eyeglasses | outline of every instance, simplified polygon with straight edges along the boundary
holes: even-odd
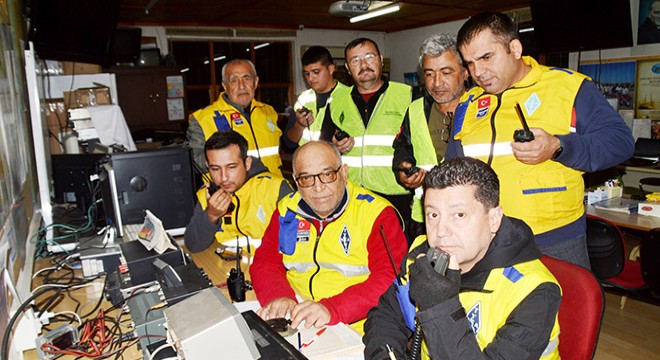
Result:
[[[362,56],[356,56],[348,60],[349,67],[350,66],[355,66],[359,65],[362,60],[370,64],[374,63],[378,56],[378,55],[372,53],[368,53]]]
[[[321,173],[308,175],[304,175],[296,177],[295,179],[299,187],[305,188],[313,186],[315,183],[315,179],[318,178],[321,183],[326,184],[331,183],[337,180],[337,173],[341,168],[341,164],[337,169],[325,171]]]
[[[448,143],[452,130],[452,125],[454,116],[454,112],[447,112],[445,117],[443,119],[443,123],[445,126],[441,133],[441,138],[444,142]]]

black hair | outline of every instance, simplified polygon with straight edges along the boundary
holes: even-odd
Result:
[[[319,62],[324,66],[328,66],[334,63],[331,55],[328,49],[322,46],[310,46],[304,53],[301,59],[302,67]]]
[[[233,144],[239,146],[241,158],[244,162],[247,158],[248,144],[246,139],[239,133],[233,130],[221,130],[216,132],[212,135],[208,139],[205,144],[205,153],[211,150],[215,150],[224,149],[228,147]]]
[[[500,186],[498,177],[494,170],[488,165],[480,160],[468,157],[459,157],[449,159],[431,169],[426,176],[424,182],[424,189],[442,189],[455,186],[467,186],[472,185],[476,186],[475,199],[483,204],[486,209],[490,209],[499,205]]]
[[[378,46],[373,40],[366,38],[359,38],[352,41],[348,44],[346,46],[344,52],[344,56],[346,61],[348,62],[347,56],[347,52],[352,49],[365,43],[372,43],[375,48],[377,52],[376,56],[381,54],[380,53]]]
[[[519,39],[517,28],[515,24],[509,16],[503,13],[489,12],[483,12],[475,15],[468,19],[460,29],[457,35],[457,45],[458,49],[471,42],[477,34],[487,29],[491,31],[493,35],[498,37],[507,50],[510,42],[515,39]]]

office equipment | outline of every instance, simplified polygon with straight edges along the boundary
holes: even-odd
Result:
[[[111,54],[112,58],[112,64],[123,63],[127,63],[134,64],[139,58],[141,45],[142,29],[138,27],[118,27],[115,32],[114,40]]]
[[[145,359],[149,358],[146,352],[148,345],[158,342],[159,338],[146,337],[147,335],[152,336],[166,336],[165,320],[163,312],[165,308],[151,308],[161,303],[162,301],[158,292],[141,292],[134,295],[128,299],[127,303],[130,315],[136,332],[138,337],[145,337],[140,339],[140,345],[145,355]]]
[[[152,263],[156,269],[156,276],[161,287],[162,294],[169,307],[199,292],[212,286],[212,284],[207,275],[203,270],[198,268],[193,262],[188,262],[187,264],[179,266],[172,266],[163,262],[162,260],[157,259]]]
[[[611,211],[623,213],[627,214],[636,213],[638,209],[638,204],[642,201],[638,200],[629,199],[621,197],[617,197],[600,201],[593,203],[593,205],[596,209]]]
[[[102,190],[104,202],[104,209],[107,205],[106,217],[109,225],[113,225],[122,231],[119,236],[123,236],[123,224],[142,224],[144,217],[144,212],[147,208],[161,220],[166,231],[172,235],[182,235],[192,214],[194,201],[193,177],[189,149],[182,147],[171,147],[148,151],[116,153],[109,155],[108,162],[103,168],[106,175],[102,176],[104,183]]]
[[[75,204],[82,211],[86,211],[94,200],[92,183],[90,176],[99,174],[98,163],[104,156],[103,154],[84,154],[62,155],[52,154],[51,159],[55,202],[62,204],[66,203]]]
[[[119,0],[69,0],[65,1],[51,0],[32,0],[27,2],[25,9],[29,19],[29,38],[34,44],[35,50],[41,59],[64,60],[109,65],[113,39],[118,17],[119,7]]]
[[[132,286],[138,285],[157,280],[157,276],[152,264],[157,258],[172,266],[179,266],[183,265],[187,262],[182,249],[177,246],[177,250],[169,250],[162,254],[152,251],[146,250],[140,242],[136,241],[129,242],[120,244],[122,254],[129,272],[130,284]]]
[[[115,244],[111,244],[104,247],[90,247],[80,250],[80,258],[82,266],[83,276],[87,278],[110,273],[117,269],[120,263],[121,250],[119,246]]]
[[[255,312],[250,310],[241,313],[252,333],[252,335],[255,339],[255,343],[258,349],[262,359],[301,360],[308,359],[296,349],[293,345],[274,330],[273,327],[260,318]]]
[[[602,289],[592,273],[579,266],[546,256],[542,256],[541,260],[558,281],[562,289],[562,299],[558,315],[558,319],[561,330],[559,337],[559,355],[565,359],[592,359],[596,348],[604,312],[604,297]],[[576,313],[581,317],[576,322]]]
[[[53,346],[59,349],[65,349],[73,347],[77,345],[79,340],[78,337],[78,332],[75,326],[71,324],[65,324],[67,325],[62,325],[40,336],[36,340],[36,348],[39,359],[51,359],[60,356],[57,354],[49,353],[44,351],[44,347],[47,348]]]
[[[258,359],[260,356],[249,328],[241,315],[216,287],[211,287],[166,309],[164,313],[168,329],[168,336],[176,349],[179,357],[189,360],[203,360],[217,358],[219,351],[225,358],[242,359]],[[209,312],[208,309],[215,309]]]

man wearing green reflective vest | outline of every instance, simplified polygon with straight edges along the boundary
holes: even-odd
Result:
[[[399,133],[393,143],[394,151],[393,169],[400,183],[415,192],[412,210],[412,220],[408,233],[411,240],[424,231],[423,214],[421,203],[423,192],[421,185],[428,170],[443,160],[452,128],[453,114],[461,96],[465,91],[468,72],[464,67],[456,46],[456,36],[451,34],[435,34],[425,40],[420,48],[419,63],[423,73],[425,88],[423,96],[417,99],[411,104],[405,117]]]
[[[346,67],[355,84],[349,91],[338,94],[328,106],[321,131],[321,139],[333,142],[341,151],[343,160],[349,167],[349,177],[351,181],[383,196],[398,210],[406,223],[410,221],[412,192],[399,184],[391,169],[394,152],[392,144],[399,129],[411,100],[411,90],[410,86],[390,81],[381,77],[383,66],[383,59],[375,42],[366,38],[359,38],[349,43],[345,49]]]

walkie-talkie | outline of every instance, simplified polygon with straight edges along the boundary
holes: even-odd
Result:
[[[239,241],[237,236],[237,245],[236,267],[230,270],[230,274],[227,280],[227,286],[230,297],[232,301],[237,302],[241,302],[245,301],[246,287],[245,283],[244,274],[241,269],[241,249],[239,245]]]
[[[515,110],[522,124],[523,129],[519,129],[514,131],[513,137],[515,142],[529,142],[535,139],[534,135],[529,128],[521,108],[518,102],[516,102]]]
[[[337,140],[338,141],[340,141],[350,136],[349,134],[342,130],[339,129],[335,131],[334,136]]]

